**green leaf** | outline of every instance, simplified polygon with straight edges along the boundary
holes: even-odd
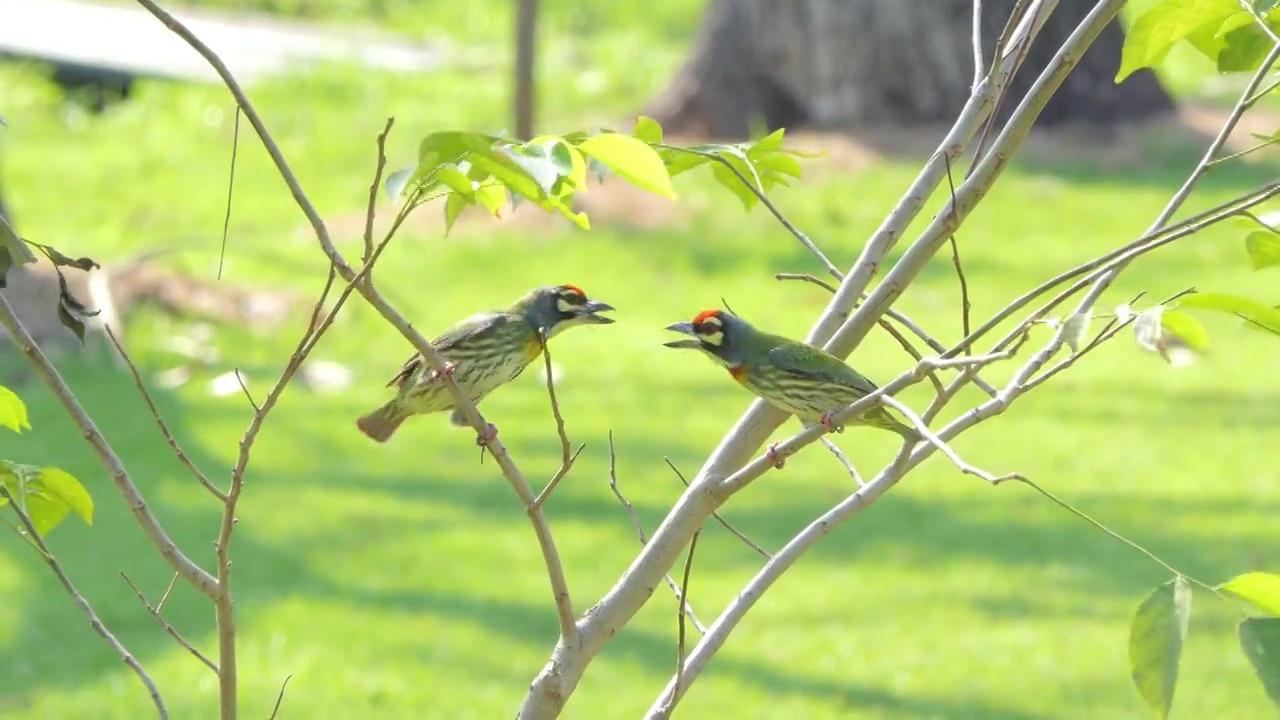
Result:
[[[63,470],[55,467],[46,467],[41,470],[36,482],[39,489],[50,494],[82,518],[86,524],[92,526],[93,522],[94,508],[93,500],[85,488],[75,477]]]
[[[1218,589],[1247,602],[1273,616],[1280,616],[1280,575],[1262,572],[1249,572],[1237,576],[1220,585]]]
[[[547,147],[548,151],[548,156],[559,175],[563,177],[570,176],[573,172],[574,168],[573,157],[570,151],[569,145],[558,138],[553,138]]]
[[[1245,244],[1252,266],[1255,270],[1273,266],[1280,265],[1280,235],[1263,230],[1250,233],[1246,238]]]
[[[473,199],[459,194],[451,193],[446,196],[444,211],[446,227],[445,234],[447,236],[461,213],[464,209],[473,203]]]
[[[1241,647],[1246,657],[1252,665],[1267,694],[1273,703],[1280,708],[1280,618],[1249,618],[1241,622],[1238,631]]]
[[[1251,5],[1254,12],[1264,16],[1274,9],[1280,4],[1280,0],[1252,0]]]
[[[637,117],[635,125],[632,133],[633,137],[649,144],[661,144],[663,141],[663,130],[658,122],[646,116],[641,115]]]
[[[802,169],[798,160],[791,155],[780,153],[773,153],[753,160],[756,168],[761,171],[773,171],[799,179],[802,175]]]
[[[1200,351],[1207,349],[1210,343],[1208,333],[1196,318],[1187,313],[1176,310],[1166,309],[1161,315],[1160,322],[1164,332],[1173,334],[1182,339],[1185,344],[1193,350]]]
[[[440,183],[450,188],[451,191],[469,198],[474,195],[475,190],[471,180],[462,169],[453,164],[444,164],[437,167],[434,177]]]
[[[746,211],[751,211],[759,199],[741,180],[731,169],[720,163],[712,165],[712,173],[717,182],[734,194],[742,203]]]
[[[70,258],[51,246],[41,245],[40,248],[56,266],[65,267],[72,267],[86,272],[101,267],[98,263],[87,257],[82,257],[74,259]]]
[[[56,498],[42,493],[35,489],[29,489],[24,501],[25,511],[39,536],[44,537],[64,520],[69,510],[67,505]]]
[[[1237,0],[1162,0],[1151,7],[1131,24],[1125,39],[1120,66],[1114,82],[1119,83],[1134,72],[1145,67],[1154,67],[1161,63],[1170,51],[1178,42],[1189,39],[1194,33],[1202,35],[1207,28],[1217,29],[1230,16],[1241,10]]]
[[[477,188],[474,194],[476,202],[495,216],[499,216],[501,208],[506,204],[507,195],[506,190],[501,184],[493,183],[489,183]]]
[[[1160,352],[1160,343],[1163,332],[1162,316],[1165,309],[1163,305],[1156,305],[1143,311],[1137,315],[1133,323],[1135,341],[1144,349],[1154,352]]]
[[[1264,58],[1271,50],[1273,43],[1268,34],[1256,21],[1227,33],[1222,37],[1226,44],[1219,52],[1216,61],[1217,69],[1219,73],[1250,72],[1259,68]]]
[[[393,202],[397,201],[401,196],[410,179],[415,174],[416,168],[399,169],[389,174],[388,174],[384,183],[384,189],[389,199]]]
[[[667,168],[659,154],[646,143],[633,137],[616,133],[602,133],[584,140],[578,147],[583,154],[598,160],[613,172],[642,188],[672,199],[676,197]]]
[[[16,432],[21,433],[23,429],[30,429],[27,408],[19,396],[4,386],[0,384],[0,426],[6,427]]]
[[[73,331],[83,346],[84,341],[85,323],[81,319],[74,316],[68,309],[65,304],[59,303],[57,310],[57,314],[60,324]]]
[[[745,153],[750,157],[757,155],[762,155],[775,152],[781,149],[785,133],[785,128],[779,128],[779,129],[760,139],[750,144]]]
[[[1191,603],[1191,590],[1186,580],[1180,576],[1153,589],[1141,603],[1134,616],[1130,627],[1129,652],[1132,679],[1140,695],[1161,718],[1167,718],[1173,701],[1177,680],[1180,656],[1186,635]]]
[[[1263,303],[1239,296],[1216,293],[1196,293],[1178,300],[1179,308],[1197,308],[1225,312],[1237,315],[1269,331],[1280,334],[1280,309],[1270,307]]]
[[[1079,352],[1080,347],[1084,342],[1089,330],[1092,317],[1092,310],[1088,310],[1082,314],[1074,314],[1065,321],[1063,328],[1063,338],[1073,353]]]
[[[26,243],[22,241],[4,217],[0,217],[0,249],[7,249],[10,261],[16,260],[17,265],[35,262],[36,257]]]

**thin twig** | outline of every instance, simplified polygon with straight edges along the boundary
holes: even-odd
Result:
[[[676,562],[694,532],[700,529],[708,516],[748,483],[725,482],[721,479],[735,473],[786,419],[786,414],[757,399],[720,442],[644,548],[618,580],[581,619],[581,643],[574,645],[560,642],[531,684],[518,716],[525,720],[557,716],[591,662],[644,606],[651,589]],[[849,353],[860,338],[848,333],[837,341],[834,336],[889,252],[941,180],[943,169],[940,159],[929,162],[867,244],[841,287],[805,340],[842,356]],[[990,109],[991,96],[1004,82],[1010,63],[1004,59],[993,64],[990,76],[966,104],[955,124],[938,147],[955,161]],[[1070,37],[1063,54],[1074,57],[1088,47],[1098,29],[1114,18],[1114,14],[1095,15],[1086,20],[1087,32]],[[1014,28],[1011,38],[1034,37],[1039,31],[1043,17],[1037,13]],[[974,190],[983,195],[997,178],[996,173],[978,172]],[[1004,158],[1016,151],[1019,138],[1005,138],[999,149]],[[863,314],[868,321],[892,303],[877,303]],[[1029,126],[1034,114],[1025,112],[1021,118],[1015,115],[1016,125]],[[1071,61],[1053,60],[1055,72],[1070,70]],[[1037,99],[1053,88],[1035,87],[1030,94]],[[767,471],[762,459],[755,478]],[[895,280],[909,280],[909,271]],[[686,688],[691,680],[686,667]],[[1042,0],[1039,4],[1053,4],[1051,0]],[[922,448],[935,451],[930,444]]]
[[[139,600],[152,616],[173,639],[216,674],[218,673],[218,666],[182,636],[163,616],[161,609],[164,601],[168,596],[174,586],[177,576],[174,575],[160,603],[153,607],[147,600],[143,593],[125,572],[121,571],[120,575],[123,579],[135,593]]]
[[[884,317],[878,319],[877,324],[895,339],[906,352],[919,362],[925,356],[887,320],[891,320],[898,323],[924,342],[937,353],[945,353],[947,348],[923,330],[918,324],[902,313],[891,308],[885,312]],[[837,289],[824,281],[810,274],[796,273],[776,273],[775,280],[794,280],[812,283],[835,293]],[[990,396],[995,396],[996,389],[978,375],[970,379]],[[928,378],[938,394],[945,392],[940,379],[932,375]]]
[[[261,412],[261,408],[255,400],[249,390],[242,374],[239,368],[234,368],[234,374],[240,388],[248,401],[253,408],[256,414]]]
[[[817,285],[825,289],[829,292],[833,294],[837,293],[837,288],[829,283],[809,273],[775,273],[775,280],[793,280],[806,282]]]
[[[956,235],[953,231],[949,238],[949,242],[952,252],[952,259],[958,280],[961,296],[962,334],[968,336],[971,329],[971,304],[967,280],[962,265]],[[955,188],[951,172],[950,161],[944,157],[946,164],[947,178],[950,196],[949,207],[954,220],[958,225],[959,219],[955,214],[956,203]],[[975,0],[975,8],[977,5],[977,0]]]
[[[271,714],[268,720],[275,720],[282,703],[288,683],[292,677],[292,674],[288,674],[283,681],[276,700]]]
[[[197,467],[194,462],[181,448],[162,417],[143,381],[134,362],[117,338],[108,324],[103,326],[109,338],[125,362],[133,377],[135,385],[148,407],[156,424],[170,447],[176,456],[189,470],[193,474],[203,487],[221,501],[225,502],[226,495],[211,482],[206,474]]]
[[[86,616],[92,628],[101,636],[120,658],[137,676],[148,692],[157,710],[159,718],[166,720],[169,716],[166,706],[156,685],[141,664],[109,630],[98,616],[89,602],[77,589],[65,572],[36,529],[32,520],[17,500],[4,485],[0,485],[0,497],[5,498],[26,530],[26,539],[36,548],[71,598]]]
[[[993,484],[1018,476],[1016,473],[996,476],[963,460],[949,445],[940,439],[931,431],[920,417],[904,404],[887,395],[880,398],[881,402],[897,410],[909,419],[917,430],[926,441],[932,444],[959,469],[964,473],[972,475]]]
[[[306,195],[287,161],[243,90],[220,57],[183,24],[150,0],[136,0],[163,24],[193,48],[221,78],[252,126],[298,206],[312,227],[319,245],[339,275],[349,283],[358,276],[336,248],[321,217]],[[369,283],[359,289],[360,294],[381,316],[407,339],[435,371],[443,373],[446,362],[437,350],[394,308]],[[569,602],[569,593],[561,561],[549,526],[539,511],[529,515],[542,553],[554,599],[559,608]],[[535,498],[527,480],[511,458],[500,438],[493,438],[484,447],[494,457],[506,479],[526,508]],[[444,386],[453,397],[457,409],[481,438],[489,435],[489,426],[474,404],[452,377],[445,375]],[[562,628],[562,642],[575,646],[579,629],[574,625]]]
[[[1018,0],[1012,9],[1010,18],[995,50],[996,61],[1007,56],[1010,51],[1014,53],[1006,81],[1001,86],[993,99],[991,108],[974,149],[971,162],[966,175],[966,179],[974,173],[984,154],[990,134],[997,123],[1003,106],[1012,87],[1012,79],[1022,67],[1029,53],[1032,40],[1029,36],[1025,36],[1019,41],[1005,35],[1010,29],[1026,20],[1030,11],[1030,20],[1032,24],[1040,24],[1053,10],[1057,2],[1045,2],[1033,4],[1034,0]],[[1015,48],[1006,48],[1003,43],[1008,40],[1014,42]]]
[[[714,511],[710,514],[728,531],[749,547],[766,559],[772,558],[772,554],[765,550],[759,545],[752,540],[744,533],[738,530],[717,512]],[[687,489],[689,483],[681,472],[672,462],[669,458],[665,457],[662,459],[676,475]]]
[[[984,67],[984,62],[982,44],[982,0],[973,0],[972,25],[972,35],[971,39],[973,55],[974,71],[971,92],[976,91],[986,74]]]
[[[688,606],[687,598],[692,564],[700,531],[693,533],[688,551],[684,568],[677,616],[678,624],[677,661],[676,667],[674,688],[664,709],[664,716],[669,717],[683,679],[683,671],[685,659],[686,638],[685,617]]]
[[[562,450],[562,459],[561,466],[543,490],[535,499],[528,510],[532,511],[540,508],[571,468],[578,454],[586,446],[584,442],[576,452],[571,452],[571,444],[566,432],[564,419],[559,406],[554,386],[552,360],[545,332],[539,331],[539,339],[542,349],[548,394],[551,408]]]
[[[19,320],[4,295],[0,292],[0,326],[4,327],[13,341],[23,352],[94,451],[146,535],[171,568],[207,596],[212,597],[217,593],[217,581],[180,551],[164,530],[113,448],[106,440],[58,372]]]
[[[395,118],[389,118],[382,131],[376,139],[378,150],[374,177],[370,187],[369,199],[366,211],[365,226],[363,238],[364,245],[363,264],[367,267],[373,258],[373,229],[377,200],[386,163],[385,144]],[[367,274],[368,282],[372,282],[372,276]]]
[[[616,467],[616,455],[613,440],[612,430],[608,432],[610,453],[609,485],[612,492],[628,513],[642,546],[646,546],[648,542],[648,537],[633,505],[625,497],[618,486]],[[705,633],[705,628],[698,619],[692,607],[686,603],[681,606],[687,610],[687,614],[697,630],[701,634]],[[664,574],[664,578],[678,600],[683,602],[684,596],[680,588],[669,574]]]
[[[745,175],[732,163],[719,153],[702,151],[683,147],[659,144],[654,147],[671,151],[701,156],[728,168],[756,197],[761,203],[787,231],[803,244],[823,265],[829,274],[838,280],[843,280],[844,276],[839,269],[817,246],[808,236],[797,228],[773,203],[762,188]]]
[[[1079,518],[1083,520],[1110,537],[1138,552],[1157,565],[1175,575],[1181,576],[1193,583],[1216,594],[1221,594],[1220,590],[1214,586],[1201,581],[1175,568],[1144,547],[1120,534],[1072,505],[1028,478],[1020,475],[1008,479],[1019,482],[1033,489],[1047,499]]]
[[[835,456],[858,486],[862,487],[865,483],[851,462],[834,443],[824,436],[820,438],[820,442]]]
[[[234,119],[233,143],[228,181],[228,189],[221,247],[217,275],[217,279],[221,281],[229,230],[229,223],[231,215],[232,201],[238,146],[241,110],[237,104]]]
[[[975,369],[1012,357],[1017,347],[1003,352],[957,358],[926,358],[916,364],[913,368],[835,413],[832,418],[832,424],[837,427],[847,420],[862,414],[885,398],[922,381],[932,372],[941,368],[966,368]],[[769,469],[775,467],[778,460],[784,460],[831,431],[825,424],[815,423],[788,439],[772,446],[770,453],[760,455],[715,485],[716,491],[726,495],[737,492]]]

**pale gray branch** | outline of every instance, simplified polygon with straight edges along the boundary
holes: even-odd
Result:
[[[218,593],[216,579],[189,559],[169,537],[153,513],[118,456],[55,368],[19,320],[4,295],[0,293],[0,324],[4,327],[15,344],[25,355],[75,424],[106,470],[135,518],[153,545],[173,570],[211,599]]]
[[[543,670],[533,680],[518,715],[521,720],[541,720],[557,717],[591,661],[650,598],[657,585],[706,518],[743,485],[726,484],[725,479],[736,469],[741,467],[788,415],[757,399],[730,430],[625,573],[596,605],[586,611],[579,623],[580,643],[558,642]],[[831,337],[862,295],[880,263],[945,176],[944,155],[954,162],[990,111],[995,96],[1007,81],[1016,60],[1007,50],[997,57],[988,76],[979,86],[935,154],[869,242],[806,340],[816,346]],[[1056,0],[1041,0],[1032,4],[1041,11],[1029,13],[1010,34],[1010,48],[1031,40],[1038,33]],[[993,173],[974,184],[986,190],[996,178]],[[1087,42],[1073,44],[1072,52],[1082,52]],[[1010,144],[1004,151],[1017,149]]]
[[[25,530],[26,538],[40,554],[64,588],[67,593],[88,619],[91,626],[107,643],[120,658],[137,676],[148,692],[161,720],[167,720],[169,714],[157,687],[136,657],[114,636],[101,620],[89,602],[77,589],[37,531],[30,517],[24,510],[22,506],[4,485],[0,485],[0,497],[4,498],[18,517]]]

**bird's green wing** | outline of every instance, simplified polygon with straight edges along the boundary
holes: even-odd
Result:
[[[858,389],[864,393],[874,392],[877,388],[873,383],[837,358],[816,347],[795,341],[787,341],[769,351],[768,356],[774,366],[797,377],[819,382],[826,382]]]
[[[475,315],[465,319],[432,340],[430,344],[443,354],[465,340],[487,337],[496,332],[513,318],[510,314],[499,312],[490,312]],[[404,364],[399,372],[388,382],[387,386],[400,386],[417,372],[423,360],[420,354],[414,353]]]

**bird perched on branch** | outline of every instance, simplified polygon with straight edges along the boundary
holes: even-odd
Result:
[[[663,343],[670,348],[699,350],[727,368],[734,380],[775,407],[795,415],[805,426],[819,423],[831,431],[842,431],[833,418],[839,411],[876,390],[876,385],[838,358],[811,345],[759,330],[741,318],[726,311],[710,309],[698,313],[692,321],[671,324],[665,329],[686,334],[693,337]],[[849,420],[850,424],[869,425],[894,432],[910,443],[921,440],[918,431],[894,418],[884,406],[876,406]],[[776,467],[782,467],[782,460],[776,456],[776,442],[769,447],[768,456]]]
[[[608,324],[615,321],[598,313],[615,309],[606,303],[590,300],[581,288],[565,285],[535,288],[506,309],[478,314],[464,320],[430,342],[446,361],[445,371],[476,404],[498,387],[513,380],[542,353],[543,343],[568,328],[581,325]],[[357,419],[356,424],[361,432],[379,442],[386,442],[409,416],[453,410],[449,422],[459,426],[467,425],[444,379],[421,355],[415,353],[386,385],[398,389],[396,397],[377,409]],[[496,437],[497,429],[490,423],[487,436],[478,437],[477,444],[485,445]]]

